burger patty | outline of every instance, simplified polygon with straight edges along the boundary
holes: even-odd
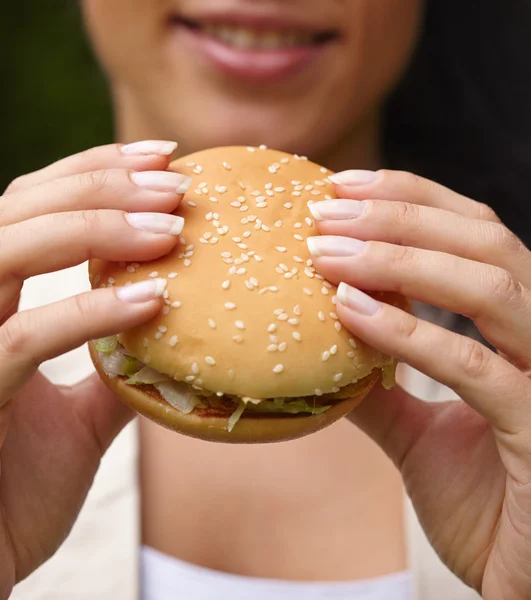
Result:
[[[217,396],[203,397],[198,394],[204,404],[208,405],[205,407],[197,407],[193,409],[192,413],[202,418],[229,418],[234,412],[238,405],[237,400],[229,396]],[[303,400],[312,406],[328,406],[354,396],[362,385],[363,380],[345,386],[338,392],[318,396],[315,395],[291,399],[294,401],[299,400]],[[168,404],[153,385],[141,385],[143,391],[161,403]],[[261,413],[250,409],[244,411],[241,418],[251,417],[255,418],[268,417],[273,413]],[[301,414],[291,414],[278,411],[286,417],[301,417]],[[120,377],[121,380],[126,381],[128,377]]]

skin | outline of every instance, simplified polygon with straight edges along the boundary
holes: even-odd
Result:
[[[472,317],[498,354],[391,307],[375,305],[365,295],[343,286],[337,311],[344,325],[360,338],[456,390],[462,402],[427,406],[398,388],[389,394],[378,389],[351,417],[396,464],[432,544],[449,568],[489,600],[530,598],[531,522],[531,428],[528,405],[531,394],[531,310],[530,291],[531,255],[487,207],[413,175],[381,171],[369,183],[353,185],[354,173],[344,175],[336,193],[350,202],[365,202],[363,216],[320,221],[321,253],[315,264],[328,279],[366,289],[398,290],[410,296]],[[40,309],[16,313],[16,303],[24,278],[83,262],[91,255],[110,260],[147,260],[167,253],[177,241],[175,236],[136,229],[125,219],[128,212],[172,213],[182,198],[169,189],[138,187],[132,172],[163,172],[170,157],[152,152],[124,155],[122,148],[112,145],[70,158],[13,182],[1,200],[0,225],[2,252],[0,270],[0,598],[7,598],[13,585],[36,569],[58,549],[77,517],[105,449],[131,416],[95,377],[69,389],[53,386],[35,371],[39,364],[92,338],[113,334],[153,317],[161,307],[155,295],[138,302],[124,301],[116,289],[101,289]],[[329,2],[324,16],[322,3],[304,4],[306,14],[340,23],[356,23],[328,64],[318,64],[302,91],[305,102],[291,98],[292,89],[278,95],[242,88],[228,95],[227,85],[167,52],[169,42],[159,30],[166,3],[143,0],[85,0],[84,7],[95,45],[111,78],[120,134],[127,141],[143,137],[183,137],[182,152],[220,143],[253,142],[255,135],[273,146],[297,149],[340,170],[345,165],[372,168],[377,161],[378,107],[405,65],[420,12],[419,2],[400,0]],[[279,462],[302,460],[292,445],[275,447]],[[358,430],[340,423],[342,445],[349,434],[364,450]],[[335,477],[326,505],[344,506]],[[357,48],[355,30],[374,32]],[[358,239],[357,251],[345,254],[346,239]],[[303,484],[302,490],[321,488],[315,478]],[[319,453],[315,435],[304,449]],[[237,112],[241,127],[237,133],[229,126]],[[249,488],[246,478],[229,501]],[[377,489],[374,496],[385,506],[385,492]],[[323,461],[322,473],[335,461]],[[258,101],[263,110],[256,119]]]

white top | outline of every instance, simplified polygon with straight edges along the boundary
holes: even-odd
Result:
[[[177,598],[192,600],[277,600],[414,600],[412,573],[408,572],[399,573],[364,581],[354,582],[290,582],[271,579],[255,578],[222,573],[187,563],[159,552],[149,547],[143,547],[141,554],[141,600],[173,600]]]
[[[139,514],[139,489],[137,477],[138,442],[136,425],[132,423],[116,440],[106,455],[81,513],[69,537],[54,557],[14,589],[11,600],[139,600],[139,568],[140,537]],[[441,562],[428,542],[408,500],[405,519],[408,536],[409,563],[413,573],[414,596],[416,600],[477,600],[478,596],[458,580]],[[87,264],[75,268],[34,278],[26,282],[22,295],[21,309],[29,309],[88,290]],[[94,370],[86,346],[45,364],[40,369],[55,384],[71,385],[91,374]],[[409,389],[418,396],[447,401],[453,394],[425,377],[416,373]],[[311,596],[296,597],[293,593],[292,600],[305,600]]]

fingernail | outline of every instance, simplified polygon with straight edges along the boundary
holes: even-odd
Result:
[[[336,236],[319,236],[307,238],[307,244],[311,255],[315,257],[331,256],[342,257],[354,256],[362,252],[366,244],[366,242],[351,238]]]
[[[329,178],[332,183],[342,185],[364,185],[374,183],[378,177],[378,173],[374,171],[364,170],[350,170],[331,175]]]
[[[190,177],[178,173],[161,171],[147,171],[143,172],[135,172],[131,173],[131,179],[139,187],[155,191],[168,192],[179,194],[184,194],[189,188],[192,181]]]
[[[163,295],[167,284],[166,279],[153,279],[132,284],[128,286],[117,288],[116,293],[119,299],[128,303],[138,303],[145,302],[159,298]]]
[[[363,215],[367,207],[366,202],[353,200],[327,200],[313,203],[309,205],[310,212],[317,221],[330,220],[336,220],[351,219],[359,217]]]
[[[381,308],[382,304],[363,292],[344,283],[340,283],[337,292],[337,300],[343,305],[352,310],[367,316],[374,316]]]
[[[128,155],[156,155],[171,156],[178,146],[177,142],[158,140],[146,140],[125,145],[120,148],[122,153]]]
[[[178,216],[161,213],[127,213],[125,216],[126,221],[133,227],[147,232],[161,234],[180,235],[184,226],[184,219]]]

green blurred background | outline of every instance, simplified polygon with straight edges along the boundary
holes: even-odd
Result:
[[[105,82],[93,58],[85,38],[76,0],[18,0],[14,2],[3,2],[0,15],[3,32],[0,38],[0,113],[2,122],[0,152],[0,194],[14,177],[38,169],[55,160],[80,150],[111,141],[113,136],[110,104]]]

